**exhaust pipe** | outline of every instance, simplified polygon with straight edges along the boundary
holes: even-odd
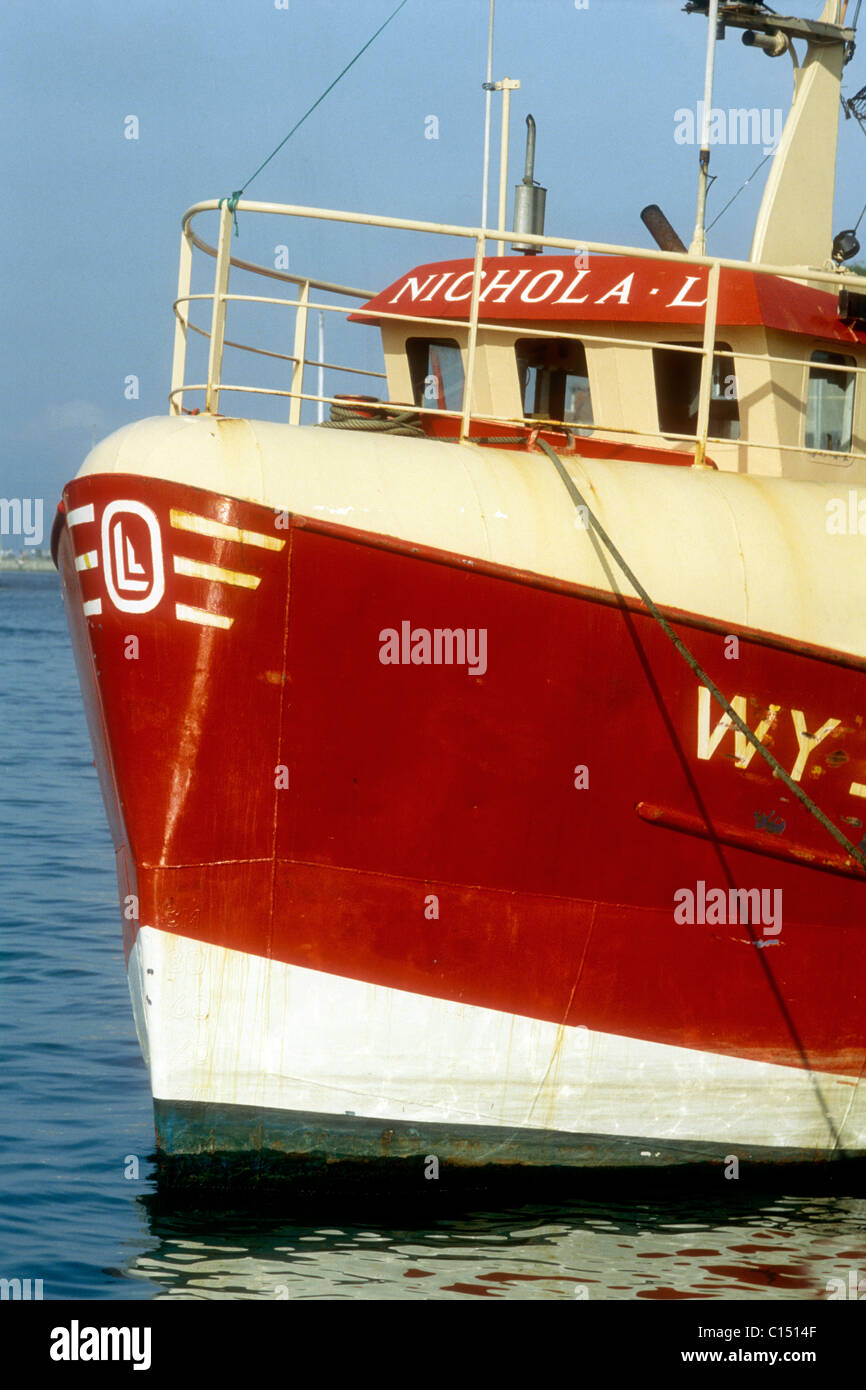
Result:
[[[686,247],[658,205],[652,204],[645,207],[639,215],[660,249],[667,252],[687,253]]]
[[[518,234],[543,235],[545,214],[546,189],[535,182],[534,175],[536,124],[531,114],[526,117],[527,135],[525,171],[522,183],[515,186],[514,228]],[[512,252],[527,254],[539,254],[542,248],[516,242],[511,245]]]

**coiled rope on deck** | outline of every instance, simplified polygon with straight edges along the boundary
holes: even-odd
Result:
[[[334,403],[330,406],[330,420],[318,422],[316,428],[349,429],[392,434],[420,438],[428,438],[425,432],[420,426],[420,416],[417,412],[409,410],[400,411],[388,408],[379,411],[374,415],[367,414],[368,406],[344,405]]]
[[[847,838],[781,765],[772,753],[756,736],[721,692],[662,614],[608,535],[587,503],[557,454],[544,440],[538,439],[537,444],[553,463],[572,501],[582,508],[597,535],[650,613],[687,664],[725,712],[731,722],[768,764],[776,775],[809,812],[862,869],[866,870],[866,855]]]

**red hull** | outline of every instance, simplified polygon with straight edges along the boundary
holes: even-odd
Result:
[[[393,988],[644,1040],[858,1077],[866,1061],[861,913],[866,909],[864,878],[758,758],[737,768],[730,732],[708,760],[697,757],[698,684],[655,622],[637,606],[605,594],[297,517],[279,531],[271,509],[148,478],[96,475],[69,484],[66,511],[95,510],[61,535],[60,560],[98,760],[119,850],[121,893],[138,895],[139,921],[182,936]],[[833,716],[841,722],[809,755],[801,784],[856,842],[863,833],[851,783],[866,783],[863,663],[741,632],[738,660],[727,660],[720,626],[679,614],[679,631],[726,696],[744,695],[753,729],[771,704],[781,708],[765,740],[789,771],[799,751],[791,709],[802,712],[811,731]],[[107,597],[105,567],[76,571],[72,557],[99,549],[102,509],[120,496],[140,502],[157,517],[165,559],[165,595],[148,613],[120,612]],[[465,666],[382,665],[379,633],[406,620],[415,628],[487,629],[487,670],[471,676]],[[782,890],[782,931],[764,938],[760,926],[678,924],[673,894],[701,881],[709,887]],[[172,508],[286,542],[279,550],[201,534],[172,525]],[[260,578],[255,590],[174,572],[175,555]],[[231,619],[231,628],[201,626],[177,618],[177,604]],[[577,765],[588,768],[589,787],[574,787]],[[101,613],[84,618],[81,604],[100,599]],[[147,547],[130,519],[138,558]],[[289,788],[274,786],[285,766]]]

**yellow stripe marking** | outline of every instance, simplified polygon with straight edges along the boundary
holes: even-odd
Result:
[[[97,551],[93,550],[76,556],[75,561],[75,569],[78,571],[89,570],[98,568],[99,557]]]
[[[260,577],[243,572],[230,570],[204,562],[195,561],[183,556],[174,555],[173,560],[175,574],[233,585],[250,589],[257,589],[260,583]]]
[[[177,619],[202,625],[227,629],[232,626],[233,619],[218,614],[177,603],[175,607]]]
[[[285,545],[285,540],[252,531],[242,529],[195,514],[176,509],[170,509],[170,523],[175,528],[219,539],[229,540],[270,550],[281,551]]]

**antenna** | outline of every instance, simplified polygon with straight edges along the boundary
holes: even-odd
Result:
[[[713,94],[715,51],[718,27],[718,16],[719,0],[709,0],[707,48],[704,97],[702,115],[701,147],[699,158],[699,177],[696,219],[690,254],[702,256],[706,254],[706,228],[705,224],[710,155],[709,141]]]
[[[487,228],[490,148],[491,102],[494,85],[492,79],[495,17],[495,0],[489,0],[488,39],[486,77],[483,87],[486,95],[485,112],[482,199],[481,224],[483,230]],[[486,241],[484,242],[484,252],[486,255]]]

